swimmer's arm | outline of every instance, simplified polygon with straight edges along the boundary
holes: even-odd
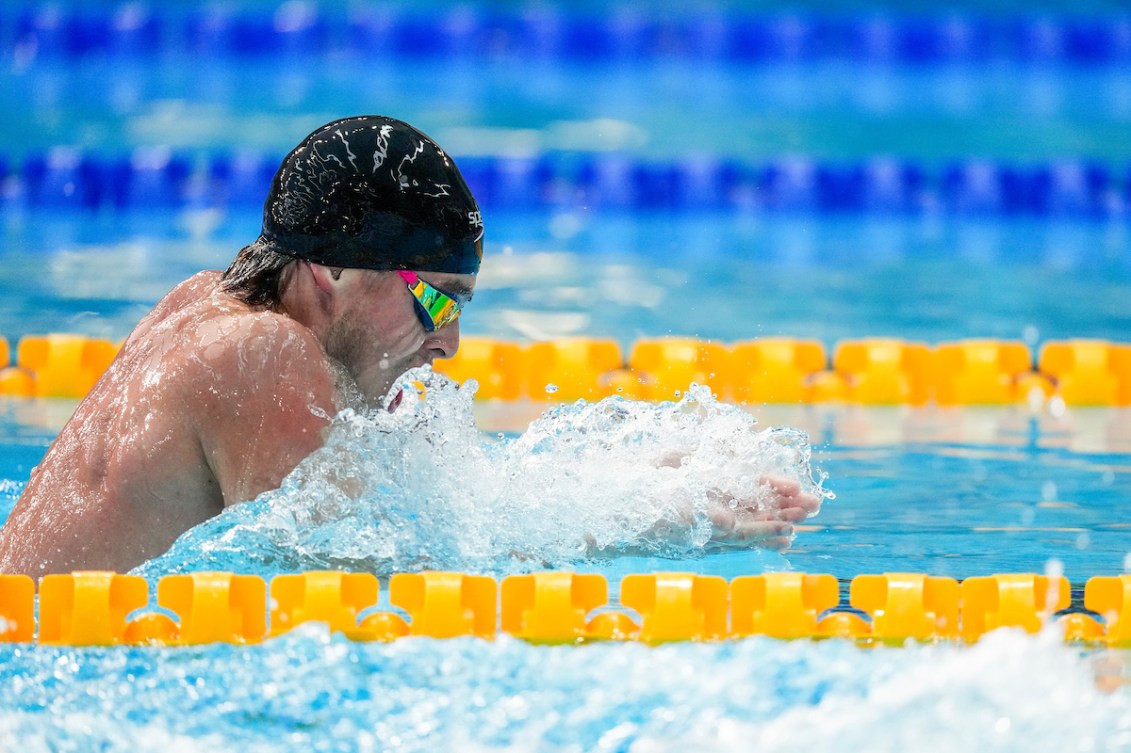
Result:
[[[225,506],[254,499],[263,492],[277,488],[300,461],[323,445],[327,429],[337,410],[334,379],[321,348],[313,340],[300,337],[283,337],[281,342],[258,342],[248,345],[230,362],[211,392],[206,420],[200,422],[199,433],[203,455],[220,488]]]

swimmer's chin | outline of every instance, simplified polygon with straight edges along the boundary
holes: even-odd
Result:
[[[341,392],[345,407],[386,407],[389,401],[393,398],[400,388],[401,382],[398,375],[391,375],[376,379],[349,379],[348,383],[341,385]]]
[[[356,387],[366,404],[387,407],[389,402],[406,381],[405,377],[421,370],[430,371],[431,367],[431,359],[424,357],[418,357],[407,360],[399,366],[389,366],[371,371],[358,377],[355,381]]]

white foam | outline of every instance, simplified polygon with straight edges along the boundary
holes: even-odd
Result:
[[[1131,703],[1125,688],[1111,693],[1100,690],[1088,659],[1064,645],[1057,629],[1051,629],[1034,638],[1019,630],[995,630],[971,648],[939,646],[886,649],[874,658],[865,688],[833,691],[813,705],[798,704],[773,717],[754,722],[730,715],[713,724],[701,724],[695,733],[667,738],[644,736],[628,749],[634,753],[699,750],[812,751],[866,750],[877,753],[976,751],[1119,751],[1131,749]]]
[[[460,386],[426,368],[410,372],[401,380],[406,396],[396,411],[349,409],[335,419],[326,445],[301,463],[278,490],[262,496],[254,505],[239,505],[223,515],[228,519],[193,532],[197,544],[182,552],[199,570],[199,547],[211,555],[239,557],[241,548],[288,570],[345,564],[380,571],[431,568],[515,570],[574,563],[591,556],[622,554],[673,557],[694,556],[715,545],[709,510],[718,496],[745,500],[762,509],[774,506],[772,495],[762,480],[767,475],[796,479],[808,492],[828,495],[810,473],[810,447],[804,433],[788,428],[760,430],[749,412],[716,401],[705,387],[692,386],[678,402],[653,404],[614,397],[595,403],[580,402],[551,409],[516,439],[488,439],[476,429],[472,411],[474,384]],[[414,384],[426,384],[423,398]]]

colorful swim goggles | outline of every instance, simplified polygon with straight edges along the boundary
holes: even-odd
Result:
[[[405,281],[414,298],[415,310],[425,330],[430,332],[448,325],[460,315],[463,306],[467,301],[462,297],[454,297],[434,287],[420,278],[413,271],[397,270],[398,275]]]

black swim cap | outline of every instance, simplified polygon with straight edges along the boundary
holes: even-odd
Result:
[[[483,224],[477,203],[453,161],[432,139],[404,122],[381,116],[360,116],[333,121],[310,134],[286,157],[275,176],[264,207],[263,229],[257,243],[281,254],[329,266],[383,270],[399,269],[466,274],[477,273],[482,255]]]

